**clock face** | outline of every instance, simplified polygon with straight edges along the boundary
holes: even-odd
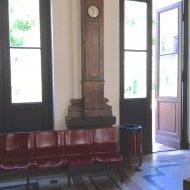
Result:
[[[93,18],[94,18],[98,17],[100,12],[98,7],[96,5],[92,5],[88,7],[88,15]]]

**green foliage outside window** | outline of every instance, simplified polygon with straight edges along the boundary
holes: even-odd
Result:
[[[23,46],[24,44],[24,37],[23,32],[28,31],[30,31],[35,24],[35,20],[31,19],[26,20],[16,19],[14,23],[10,26],[10,42],[11,46]]]

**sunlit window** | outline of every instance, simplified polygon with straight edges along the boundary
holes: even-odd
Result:
[[[39,0],[9,0],[9,36],[10,48],[11,86],[11,95],[12,103],[41,102],[42,100],[42,87],[41,64],[41,56],[40,27],[39,4]]]
[[[125,5],[124,14],[124,98],[142,98],[146,97],[147,87],[146,80],[147,50],[147,4],[143,2],[124,0]]]

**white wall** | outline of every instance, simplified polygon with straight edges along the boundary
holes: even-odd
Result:
[[[54,106],[54,129],[62,129],[65,125],[65,117],[67,114],[67,108],[69,104],[69,100],[73,97],[73,88],[71,88],[73,85],[73,78],[72,51],[72,35],[71,37],[72,29],[72,21],[71,23],[72,16],[71,11],[72,9],[71,0],[52,0],[52,40],[53,62],[53,80],[54,98],[53,102]]]
[[[68,107],[72,98],[81,98],[81,49],[80,45],[81,41],[80,16],[80,0],[51,0],[52,8],[52,43],[53,59],[54,98],[54,128],[55,130],[66,128],[65,119],[67,115]],[[117,117],[116,125],[120,124],[119,123],[119,0],[104,0],[104,77],[105,81],[104,92],[104,96],[110,100],[109,105],[113,106],[112,107],[113,115]]]
[[[119,70],[120,66],[119,59],[119,49],[120,51],[119,42],[119,0],[104,0],[104,78],[106,82],[105,83],[105,97],[109,99],[110,100],[109,105],[113,106],[112,112],[113,110],[113,115],[116,116],[116,125],[119,125],[119,101],[120,97],[119,96],[120,92],[119,81],[119,75],[120,71]]]

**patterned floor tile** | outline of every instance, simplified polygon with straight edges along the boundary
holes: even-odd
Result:
[[[109,168],[105,167],[92,167],[94,168],[87,167],[86,169],[82,168],[82,170],[72,170],[71,175],[71,187],[68,187],[66,174],[61,172],[52,174],[53,173],[48,173],[44,175],[33,176],[30,181],[30,190],[183,190],[183,179],[190,178],[190,151],[176,151],[178,152],[158,153],[150,155],[143,156],[143,163],[139,171],[137,171],[133,168],[129,170],[125,164],[123,168],[124,170],[124,180],[122,184],[119,177],[116,168],[112,167]],[[6,180],[5,176],[0,175],[0,190],[26,190],[26,180],[22,179],[17,179],[11,180],[10,177]]]
[[[1,183],[0,186],[0,190],[26,190],[26,186],[25,182],[21,182],[17,183],[13,182],[11,183]],[[29,190],[39,190],[39,186],[37,182],[33,183],[30,183]]]

